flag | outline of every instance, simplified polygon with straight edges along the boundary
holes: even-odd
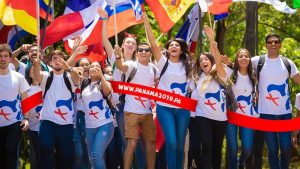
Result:
[[[252,2],[258,2],[268,4],[273,6],[276,10],[284,13],[293,14],[297,11],[296,10],[289,7],[286,3],[287,2],[282,2],[278,0],[211,0],[213,1],[207,0],[198,0],[198,2],[203,12],[208,12],[208,11],[214,14],[217,14],[228,13],[228,9],[231,3],[234,2],[243,2],[247,1]]]
[[[228,17],[228,13],[224,13],[220,14],[214,15],[214,20],[217,20],[215,21],[223,19],[227,17]]]
[[[40,10],[40,17],[44,19],[46,19],[46,15],[48,10],[48,8],[50,8],[50,12],[48,16],[48,21],[52,22],[53,20],[52,13],[53,15],[53,10],[52,8],[48,6],[50,0],[39,0]],[[55,0],[51,0],[53,1],[54,1]],[[51,2],[53,3],[55,2]]]
[[[104,54],[104,50],[102,46],[102,37],[101,39],[102,31],[102,20],[99,20],[101,16],[97,15],[94,20],[89,26],[87,29],[86,29],[81,33],[82,41],[81,45],[87,45],[89,49],[91,45],[92,46],[94,50],[91,50],[91,52],[87,52],[83,55],[81,56],[88,56],[91,60],[99,59],[96,61],[100,61],[105,59]],[[131,26],[137,24],[142,22],[137,20],[140,16],[141,12],[139,9],[143,6],[137,7],[139,5],[143,5],[143,1],[139,0],[140,1],[134,1],[122,0],[124,1],[119,1],[118,5],[116,2],[117,24],[117,28],[118,32],[117,33]],[[109,37],[114,36],[114,26],[113,7],[110,5],[108,5],[104,8],[107,12],[109,17],[108,20],[108,35]],[[66,50],[70,52],[70,50],[73,46],[73,42],[72,38],[75,38],[69,36],[68,43],[64,43],[65,45]],[[95,57],[97,56],[97,52],[103,52],[98,54],[99,57]],[[101,49],[97,49],[97,45],[100,48],[101,46]],[[81,57],[80,55],[77,59]],[[91,53],[93,54],[91,57]]]
[[[156,19],[158,22],[161,32],[165,33],[169,31],[173,26],[183,15],[189,7],[190,5],[194,3],[194,1],[192,0],[146,0],[147,3],[149,7],[154,14]]]
[[[44,43],[42,44],[42,48],[44,48],[72,34],[75,35],[73,36],[79,35],[81,30],[86,28],[93,21],[95,16],[97,12],[97,7],[102,5],[105,2],[103,1],[98,0],[90,4],[90,0],[68,0],[67,2],[67,6],[65,10],[64,15],[58,17],[46,28],[45,39]],[[41,35],[43,31],[42,29],[41,33]]]
[[[5,43],[9,44],[12,50],[15,50],[15,47],[17,43],[18,42],[22,39],[19,39],[24,37],[29,34],[28,33],[18,26],[7,26],[2,24],[2,22],[0,22],[0,35],[1,33],[0,40],[0,44]],[[15,30],[17,29],[18,31]]]
[[[191,53],[195,53],[196,47],[197,42],[199,34],[199,5],[197,4],[195,4],[193,8],[191,10],[186,21],[185,21],[183,25],[176,36],[176,38],[181,38],[185,40],[189,46],[189,49]],[[201,18],[203,16],[202,14]]]
[[[300,0],[293,0],[293,8],[300,8]]]
[[[37,35],[37,29],[36,8],[36,0],[0,0],[0,18],[2,21],[4,25],[18,25],[26,31],[34,35]]]

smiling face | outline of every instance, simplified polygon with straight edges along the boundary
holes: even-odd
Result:
[[[250,59],[249,52],[246,50],[242,50],[238,53],[237,57],[237,61],[240,68],[247,68],[250,63]]]
[[[89,70],[89,74],[91,78],[100,78],[101,72],[101,67],[100,63],[96,62],[94,62],[90,65]]]
[[[199,59],[200,63],[200,67],[201,69],[205,74],[209,74],[212,68],[212,63],[208,56],[204,54],[201,54]]]
[[[137,44],[136,39],[135,39],[131,37],[127,37],[124,41],[122,45],[122,49],[123,48],[125,53],[129,53],[133,54],[134,52],[134,50],[135,52],[137,48]]]
[[[149,45],[143,44],[144,45],[139,45],[137,51],[137,55],[139,62],[144,63],[148,63],[150,59],[151,55],[151,50]]]
[[[9,65],[9,64],[11,61],[11,57],[9,53],[9,51],[5,50],[4,50],[0,52],[0,69],[7,69]]]
[[[266,41],[266,47],[269,53],[270,52],[279,52],[279,51],[281,47],[281,41],[278,37],[274,36],[269,37]]]
[[[175,57],[178,58],[176,57],[180,58],[179,57],[182,52],[180,44],[176,41],[172,41],[169,46],[168,49],[168,51],[171,57]]]

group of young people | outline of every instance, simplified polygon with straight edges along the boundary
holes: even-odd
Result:
[[[44,53],[38,53],[35,45],[23,45],[13,53],[7,44],[0,44],[0,164],[5,169],[14,169],[18,167],[19,149],[22,132],[29,129],[31,168],[50,169],[80,169],[91,168],[95,169],[132,168],[133,158],[137,163],[137,168],[143,168],[152,169],[161,167],[171,169],[182,169],[184,165],[184,152],[187,131],[189,131],[190,154],[189,161],[194,161],[197,168],[206,169],[220,169],[221,165],[223,141],[226,136],[230,169],[245,168],[262,169],[262,154],[264,142],[267,142],[269,163],[270,169],[288,169],[292,145],[292,132],[265,132],[237,126],[227,122],[226,91],[226,86],[231,85],[238,105],[236,112],[245,115],[264,119],[283,120],[292,118],[292,107],[290,99],[289,79],[300,85],[299,72],[294,62],[280,55],[281,39],[277,34],[266,35],[265,44],[268,52],[264,55],[252,57],[247,49],[238,49],[233,64],[220,53],[214,40],[214,34],[211,28],[204,26],[204,30],[210,42],[210,51],[195,58],[191,56],[186,42],[178,38],[170,40],[165,44],[164,51],[157,45],[147,16],[142,15],[149,42],[138,43],[136,38],[128,36],[124,39],[121,48],[117,45],[113,48],[107,37],[107,13],[99,8],[98,13],[103,18],[102,33],[102,40],[110,65],[103,69],[99,62],[92,62],[87,58],[81,58],[76,63],[75,58],[87,49],[83,46],[79,46],[80,38],[76,39],[72,53],[69,58],[61,51],[55,50],[50,54],[49,61],[44,60]],[[188,96],[197,101],[196,111],[194,112],[159,101],[155,103],[148,98],[114,93],[109,80],[133,83],[153,87],[179,95]],[[43,93],[43,103],[27,113],[23,115],[20,104],[22,100],[40,91]],[[163,131],[165,140],[164,153],[165,158],[158,159],[155,147],[156,141],[156,128],[153,118],[155,114]],[[28,54],[21,60],[17,60],[17,56],[23,52]],[[241,153],[238,157],[238,137],[241,141]],[[158,167],[157,160],[164,165]]]

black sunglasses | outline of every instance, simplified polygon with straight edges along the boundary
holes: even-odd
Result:
[[[138,48],[137,51],[140,52],[144,52],[142,51],[149,52],[150,52],[150,48]]]
[[[272,43],[276,44],[278,44],[282,43],[278,40],[274,40],[272,41],[267,41],[267,44],[274,44]]]

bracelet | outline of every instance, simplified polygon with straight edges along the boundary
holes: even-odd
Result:
[[[121,57],[116,57],[116,59],[121,59]]]
[[[22,119],[29,121],[29,118],[25,117]]]
[[[70,69],[66,70],[66,72],[70,72],[69,73],[73,71],[73,70],[72,66]]]
[[[107,18],[101,18],[100,16],[99,20],[107,20]]]

